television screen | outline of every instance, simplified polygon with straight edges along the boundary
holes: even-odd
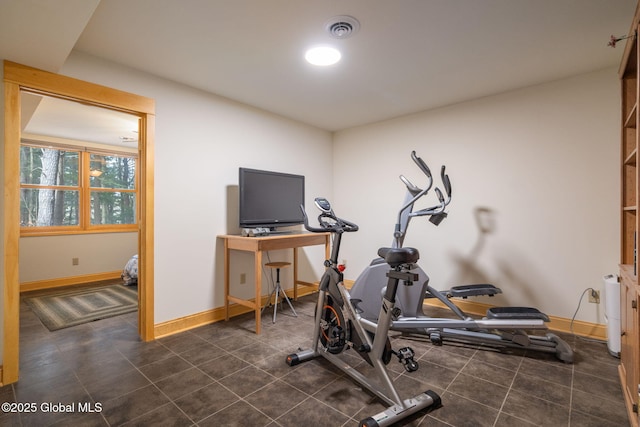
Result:
[[[298,175],[260,170],[245,168],[239,168],[239,225],[243,228],[250,228],[263,227],[273,229],[277,227],[303,224],[303,215],[300,209],[300,205],[304,205],[305,191],[305,179],[303,175]]]

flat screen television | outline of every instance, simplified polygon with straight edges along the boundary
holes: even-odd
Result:
[[[299,206],[304,205],[305,193],[305,176],[299,175],[246,168],[239,168],[239,224],[241,228],[268,228],[273,231],[278,227],[282,227],[303,224],[303,215]]]

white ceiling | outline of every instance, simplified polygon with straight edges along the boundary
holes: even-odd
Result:
[[[138,141],[139,118],[131,114],[56,98],[23,92],[21,102],[21,117],[29,119],[23,121],[22,131],[24,137],[28,137],[41,135],[66,139],[65,143],[80,146],[86,146],[86,142],[129,148],[136,148]]]
[[[77,50],[188,85],[331,131],[352,127],[613,66],[619,64],[624,46],[608,47],[609,36],[628,33],[637,0],[278,0],[56,0],[1,0],[0,5],[0,57],[56,72],[72,49]],[[331,44],[342,50],[343,60],[334,66],[319,69],[303,62],[304,49],[314,44]],[[360,21],[360,32],[345,40],[331,39],[323,25],[335,15],[352,15]]]

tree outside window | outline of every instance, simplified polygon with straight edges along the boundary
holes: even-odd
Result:
[[[96,153],[71,149],[22,144],[21,148],[20,163],[21,204],[20,213],[21,229],[24,234],[111,231],[121,231],[135,228],[137,215],[137,159],[133,155],[114,153]]]
[[[120,224],[135,224],[136,212],[136,159],[131,157],[97,154],[90,154],[90,199],[91,225]]]

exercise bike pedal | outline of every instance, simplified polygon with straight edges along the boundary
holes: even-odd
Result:
[[[408,347],[403,347],[396,352],[392,350],[392,353],[398,356],[399,362],[403,364],[406,371],[411,372],[417,371],[419,369],[419,365],[414,359],[415,353],[412,348]]]
[[[344,329],[340,326],[335,326],[330,330],[329,338],[326,343],[326,348],[329,353],[336,354],[340,353],[344,348],[346,344],[346,335]]]

